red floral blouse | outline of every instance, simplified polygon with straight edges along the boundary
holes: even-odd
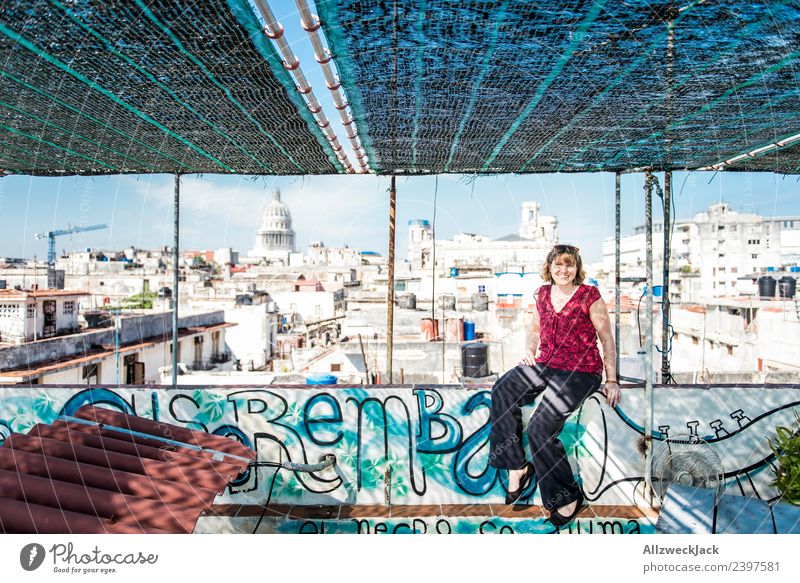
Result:
[[[557,369],[602,374],[603,364],[597,343],[598,337],[589,315],[590,306],[601,297],[597,287],[581,284],[560,312],[555,312],[550,298],[551,285],[543,285],[537,292],[537,306],[540,322],[540,336],[539,355],[535,362]]]

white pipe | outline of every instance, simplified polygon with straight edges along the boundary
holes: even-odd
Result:
[[[309,110],[339,159],[347,173],[354,173],[354,167],[343,150],[337,136],[324,112],[322,107],[305,75],[300,67],[300,61],[293,53],[284,36],[284,29],[276,19],[269,5],[267,0],[253,0],[264,20],[265,26],[264,33],[277,47],[283,59],[283,65],[292,75],[295,81],[297,91],[301,94]],[[348,138],[352,140],[350,132],[347,132]],[[359,162],[363,167],[363,163]]]
[[[743,154],[738,155],[732,158],[704,167],[700,168],[700,170],[719,170],[726,166],[747,158],[750,157],[756,157],[772,150],[782,148],[795,142],[800,140],[800,134],[797,134],[784,139],[755,149]]]
[[[301,17],[301,25],[308,35],[315,53],[315,57],[321,68],[326,81],[326,85],[331,92],[335,105],[352,147],[356,158],[363,172],[368,172],[368,157],[353,125],[353,117],[348,113],[349,103],[339,80],[335,75],[331,65],[332,57],[329,51],[325,48],[319,31],[321,23],[318,17],[311,12],[306,0],[294,0]]]

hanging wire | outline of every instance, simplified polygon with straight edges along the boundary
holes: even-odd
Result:
[[[431,267],[432,281],[431,306],[431,318],[435,323],[435,293],[436,271],[436,220],[437,208],[438,186],[438,174],[435,177],[435,183],[433,203],[433,216],[431,233],[432,237],[432,263]]]

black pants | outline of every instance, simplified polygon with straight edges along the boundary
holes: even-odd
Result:
[[[599,389],[602,376],[590,373],[558,370],[538,364],[533,366],[519,365],[504,374],[492,387],[491,431],[490,438],[491,451],[489,461],[491,466],[503,469],[521,469],[525,463],[525,455],[522,446],[522,421],[521,406],[533,403],[537,396],[544,393],[528,425],[527,433],[540,494],[545,508],[552,511],[577,499],[579,491],[559,436],[567,419],[582,403],[586,398]]]

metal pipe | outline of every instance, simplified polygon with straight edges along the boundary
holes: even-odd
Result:
[[[621,380],[620,361],[620,357],[621,341],[620,336],[621,326],[620,322],[621,318],[621,291],[620,287],[621,279],[620,269],[621,259],[621,179],[620,172],[616,172],[615,179],[615,343],[617,380]]]
[[[396,176],[391,176],[390,195],[389,230],[388,284],[388,297],[387,302],[388,306],[387,323],[387,352],[386,357],[387,361],[386,365],[388,384],[392,384],[393,336],[394,296],[394,272],[395,250],[396,200]]]
[[[653,417],[653,365],[652,361],[653,327],[654,322],[653,315],[653,246],[652,235],[653,231],[652,206],[653,174],[648,170],[645,180],[646,245],[646,326],[644,351],[645,365],[645,418],[644,422],[645,456],[645,482],[648,495],[652,496],[653,491],[652,482],[652,439]]]
[[[669,357],[670,342],[669,335],[670,307],[669,293],[670,261],[671,251],[670,247],[671,219],[671,203],[672,171],[665,171],[665,177],[663,199],[664,208],[663,213],[664,220],[663,239],[662,284],[662,300],[661,304],[662,316],[661,379],[662,383],[670,382],[671,375]]]
[[[294,77],[296,88],[305,101],[308,109],[311,113],[319,127],[325,130],[326,139],[330,142],[332,148],[348,174],[354,172],[353,167],[346,154],[343,150],[334,131],[330,127],[330,123],[301,68],[299,59],[294,54],[284,36],[284,29],[276,19],[267,1],[263,0],[253,0],[265,23],[264,33],[277,47],[283,58],[283,66]]]
[[[175,174],[173,205],[174,220],[173,223],[174,241],[173,246],[173,286],[172,301],[173,305],[172,322],[172,388],[177,389],[178,361],[178,315],[179,293],[179,220],[180,198],[180,174]]]
[[[352,115],[348,113],[349,103],[339,80],[334,73],[331,63],[333,58],[329,51],[324,46],[320,32],[321,23],[317,15],[312,14],[306,0],[295,0],[301,19],[301,25],[308,35],[314,51],[316,60],[320,66],[326,81],[326,85],[331,93],[340,118],[362,172],[368,172],[367,155],[355,130],[351,127],[353,123]]]

